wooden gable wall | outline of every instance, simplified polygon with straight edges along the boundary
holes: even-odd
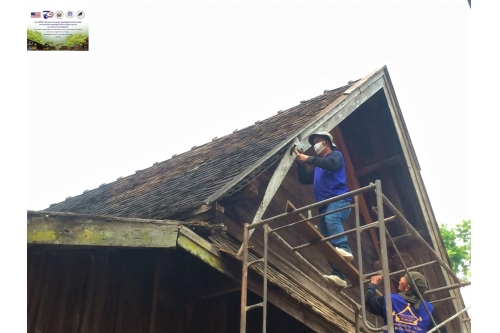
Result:
[[[28,249],[27,322],[27,333],[92,333],[96,332],[137,333],[171,332],[180,333],[229,333],[239,331],[240,299],[240,285],[184,250],[112,248],[108,247],[88,247],[45,245],[36,245]],[[267,328],[269,332],[312,333],[311,329],[276,307],[269,303]],[[249,313],[247,333],[259,333],[262,328],[262,310],[255,310]],[[250,291],[248,300],[253,303],[261,302],[261,298]]]
[[[346,164],[350,165],[348,184],[350,190],[365,186],[379,178],[382,182],[382,191],[432,247],[427,227],[412,179],[408,171],[408,163],[405,159],[403,151],[384,91],[380,90],[348,116],[331,132],[338,147],[346,158]],[[298,208],[314,203],[312,185],[303,185],[298,182],[296,166],[292,166],[283,181],[262,218],[274,216],[285,212],[288,201]],[[225,213],[241,226],[245,223],[251,223],[276,167],[276,163],[251,182],[258,195],[238,202],[221,202],[225,209]],[[407,254],[414,260],[414,264],[406,263],[411,266],[431,261],[429,254],[415,241],[405,236],[407,232],[404,226],[396,222],[388,223],[388,229],[400,251]],[[378,249],[378,234],[371,236],[369,232],[362,233],[363,262],[364,272],[369,273],[377,270],[375,263],[379,258]],[[325,274],[330,272],[325,258],[316,248],[310,247],[299,252]],[[430,289],[446,286],[446,282],[438,265],[433,265],[420,270],[428,277]],[[360,214],[361,224],[377,220],[377,214],[370,209],[376,205],[375,193],[368,193],[363,196],[366,203],[365,215]],[[289,228],[279,231],[279,235],[285,239],[291,246],[297,246],[305,243],[300,234]],[[456,312],[450,301],[436,304],[441,318],[448,318]],[[450,297],[450,293],[446,291],[430,295],[426,298],[431,301]],[[279,227],[298,220],[292,217],[271,223],[271,227]],[[357,287],[345,291],[348,295],[359,302],[361,291]],[[355,228],[354,209],[345,223],[345,230]],[[460,332],[459,318],[447,325],[449,332]],[[355,234],[350,234],[348,239],[355,258],[357,257]],[[294,257],[271,245],[291,263],[300,266]],[[252,236],[262,242],[262,233],[258,227]],[[395,277],[392,284],[393,292],[397,292],[397,282],[400,277]],[[396,256],[394,249],[390,246],[388,254]],[[393,215],[387,208],[384,212],[386,217]],[[311,148],[305,154],[314,155]],[[314,224],[319,224],[319,219],[312,220]],[[317,209],[313,209],[313,215],[318,214]],[[357,267],[357,259],[352,262]]]

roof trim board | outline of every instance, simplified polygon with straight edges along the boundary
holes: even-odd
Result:
[[[436,238],[436,234],[440,234],[436,227],[437,223],[429,203],[430,201],[428,197],[419,171],[418,171],[412,166],[418,166],[418,162],[406,129],[402,124],[401,111],[399,107],[395,102],[394,97],[394,91],[391,82],[386,78],[384,81],[384,90],[394,123],[398,126],[395,126],[402,148],[405,162],[413,182],[416,187],[416,192],[425,220],[427,227],[433,229],[429,234],[434,248],[439,250],[442,257],[446,259],[447,255],[443,243]],[[404,128],[404,133],[401,129]]]
[[[175,248],[177,244],[177,235],[179,227],[179,221],[165,221],[137,219],[73,214],[69,213],[40,212],[28,211],[27,232],[27,244],[42,244],[91,246],[149,247]]]

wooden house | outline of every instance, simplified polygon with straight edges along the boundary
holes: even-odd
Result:
[[[44,49],[44,45],[35,41],[34,41],[27,39],[27,49],[28,51],[32,51],[43,50]]]
[[[434,303],[442,320],[447,319],[465,307],[458,289],[445,289],[455,283],[446,270],[432,263],[434,252],[441,261],[449,262],[420,172],[419,166],[387,69],[383,67],[361,79],[302,102],[298,105],[248,127],[207,143],[133,174],[53,205],[42,211],[28,211],[28,332],[132,332],[227,333],[239,331],[242,279],[242,263],[238,253],[243,237],[243,225],[315,203],[312,188],[299,183],[292,148],[312,152],[306,136],[316,130],[328,130],[345,157],[349,190],[366,187],[380,179],[384,194],[424,240],[425,246],[409,233],[400,216],[386,226],[398,250],[411,256],[415,265],[432,262],[418,270],[427,276],[430,288],[438,291],[425,297]],[[315,273],[329,274],[328,255],[320,246],[310,246],[299,251],[309,266],[271,237],[268,245],[267,332],[355,332],[355,307],[351,301],[359,302],[365,287],[350,278],[351,287],[341,291]],[[379,234],[374,231],[361,234],[363,272],[375,272],[381,251]],[[260,302],[263,296],[263,263],[257,263],[248,270],[248,305]],[[375,194],[371,192],[358,196],[361,225],[376,221],[379,215],[371,209],[377,204]],[[292,248],[308,242],[300,228],[292,227],[276,232]],[[263,309],[253,309],[246,314],[246,333],[262,332]],[[464,312],[446,324],[448,332],[470,332],[470,321]],[[263,229],[256,229],[250,240],[250,256],[257,260],[262,256]],[[271,226],[276,228],[298,221],[299,216],[287,216]],[[358,258],[356,234],[348,235],[353,255]],[[346,230],[355,228],[355,214],[351,214],[345,224]],[[395,246],[388,246],[389,256],[395,256]],[[381,325],[372,315],[367,320],[374,325]],[[394,213],[384,208],[384,217],[389,218]],[[350,264],[359,269],[356,259]]]

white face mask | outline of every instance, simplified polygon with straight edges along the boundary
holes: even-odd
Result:
[[[325,148],[325,146],[321,143],[323,142],[319,142],[314,145],[314,149],[317,155],[320,155],[321,153]]]

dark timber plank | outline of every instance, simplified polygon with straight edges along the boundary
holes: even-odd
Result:
[[[404,161],[404,156],[402,155],[397,155],[376,163],[355,171],[354,170],[354,175],[359,178],[360,177],[375,171],[386,168],[393,165],[398,164]]]
[[[324,238],[320,231],[309,221],[298,224],[292,227],[305,239],[312,243],[316,241],[315,247],[323,253],[325,257],[343,273],[353,286],[359,286],[359,271],[349,262],[343,259],[342,255],[340,254],[330,242],[326,241],[322,242],[318,242],[320,239]],[[290,211],[297,209],[289,200],[287,210]],[[299,216],[295,219],[298,220],[307,218],[302,214],[298,214]]]

